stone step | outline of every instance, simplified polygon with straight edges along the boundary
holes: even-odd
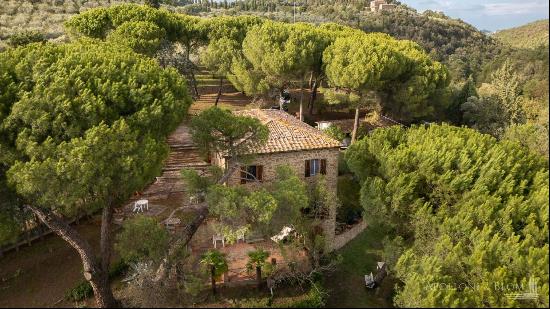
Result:
[[[191,150],[197,150],[198,148],[198,147],[191,143],[187,144],[171,143],[168,141],[170,148],[172,151]]]
[[[165,163],[166,166],[184,166],[192,168],[195,167],[208,167],[210,164],[206,162],[202,162],[195,160],[194,160],[187,158],[171,158],[173,159],[168,159]]]
[[[209,167],[211,165],[209,164],[205,164],[199,163],[195,164],[191,163],[186,163],[184,164],[174,164],[166,165],[163,169],[163,171],[179,171],[185,168],[190,169],[199,170],[203,170]]]

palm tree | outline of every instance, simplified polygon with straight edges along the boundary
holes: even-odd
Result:
[[[206,267],[210,269],[212,289],[214,296],[216,293],[216,278],[220,276],[224,273],[228,271],[228,264],[226,258],[224,254],[217,250],[208,250],[202,257],[200,263]]]
[[[262,282],[262,277],[261,273],[262,269],[267,263],[266,264],[266,259],[270,256],[269,252],[262,249],[258,249],[253,251],[248,252],[249,260],[247,264],[247,269],[250,271],[255,268],[256,272],[256,276],[258,289],[260,289]]]

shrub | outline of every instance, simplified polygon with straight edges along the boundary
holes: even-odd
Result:
[[[40,42],[45,42],[46,40],[44,34],[38,31],[32,30],[26,30],[14,34],[9,37],[8,41],[8,45],[11,47],[16,47],[26,45],[31,43]]]
[[[127,221],[123,224],[123,231],[117,235],[116,240],[115,248],[122,258],[128,261],[135,261],[150,260],[157,262],[164,256],[168,246],[169,236],[167,230],[159,224],[155,218],[143,216],[138,216]]]
[[[350,171],[344,156],[344,153],[341,152],[338,157],[338,174],[340,175],[344,175],[349,174],[352,172]]]
[[[331,137],[339,141],[342,141],[346,136],[346,135],[340,127],[335,125],[331,125],[326,129],[322,131]]]
[[[88,281],[82,281],[75,287],[69,290],[65,293],[65,298],[66,300],[75,301],[80,301],[85,299],[93,295],[93,291],[92,287]]]
[[[360,203],[359,198],[360,184],[348,175],[339,177],[337,185],[338,187],[338,197],[341,203],[341,207],[337,208],[337,221],[342,222],[348,224],[352,224],[356,222],[356,220],[362,216],[363,208]]]

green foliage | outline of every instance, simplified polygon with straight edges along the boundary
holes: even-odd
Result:
[[[9,205],[1,205],[0,212],[0,247],[7,244],[14,243],[18,239],[19,233],[19,224],[9,208],[8,209]]]
[[[236,307],[243,308],[324,308],[326,304],[326,300],[328,293],[323,289],[319,283],[313,283],[311,286],[309,291],[304,291],[304,294],[296,297],[271,297],[255,298],[240,300],[236,303]]]
[[[40,42],[45,42],[46,40],[44,34],[38,31],[32,30],[26,30],[10,35],[8,39],[8,44],[10,47],[14,47],[23,46],[31,43]]]
[[[323,218],[329,213],[330,209],[336,209],[340,206],[340,202],[336,195],[336,191],[329,189],[326,178],[325,176],[319,176],[316,180],[312,187],[310,192],[309,207],[310,214],[315,218]]]
[[[211,267],[214,267],[214,276],[218,277],[219,276],[228,271],[228,265],[225,254],[222,253],[217,250],[212,249],[205,252],[202,256],[200,261],[201,265],[205,266],[207,272],[210,273]]]
[[[303,80],[306,74],[320,73],[321,69],[323,50],[332,42],[328,31],[323,31],[312,25],[303,23],[297,24],[290,24],[267,21],[250,29],[247,33],[242,44],[243,58],[232,66],[230,79],[238,89],[253,95],[261,95],[274,88],[280,91],[288,86],[295,79]]]
[[[348,149],[346,157],[349,165],[362,182],[361,202],[369,219],[390,227],[410,245],[399,259],[395,272],[403,284],[394,301],[400,306],[526,306],[547,306],[548,302],[548,189],[548,170],[545,160],[512,143],[499,142],[490,136],[481,134],[473,130],[445,125],[431,125],[407,129],[398,127],[377,130]],[[525,288],[530,277],[538,281],[539,296],[537,300],[521,302],[506,297],[505,293],[520,293],[525,291],[501,291],[497,284],[523,284]]]
[[[257,231],[264,234],[272,234],[280,231],[283,226],[300,223],[301,210],[308,207],[308,194],[306,186],[300,178],[296,176],[290,167],[280,165],[276,170],[277,178],[266,187],[249,190],[241,186],[229,186],[211,183],[207,181],[203,182],[208,186],[206,193],[206,199],[210,212],[218,221],[215,227],[218,233],[225,236],[229,242],[236,241],[238,236],[251,231]]]
[[[247,270],[250,271],[254,270],[257,267],[263,268],[267,265],[271,265],[267,262],[267,258],[270,256],[270,252],[264,250],[260,248],[253,251],[251,251],[247,253],[248,257],[248,261],[246,265]]]
[[[526,123],[528,124],[512,125],[505,130],[503,137],[504,140],[508,140],[517,143],[542,155],[548,158],[549,153],[548,140],[549,139],[548,126]]]
[[[0,67],[4,68],[2,82],[8,85],[0,96],[0,146],[2,150],[0,176],[3,182],[9,180],[10,185],[23,201],[32,201],[33,205],[51,209],[70,217],[80,212],[90,212],[105,205],[119,203],[157,174],[167,153],[164,137],[180,123],[191,102],[181,77],[176,71],[160,69],[156,62],[112,45],[95,41],[84,41],[76,44],[56,44],[30,45],[0,53]]]
[[[358,182],[354,179],[348,175],[344,176],[341,176],[338,178],[337,189],[338,198],[341,203],[341,207],[338,208],[337,215],[337,222],[341,222],[349,224],[353,224],[357,219],[362,217],[363,209],[359,201],[359,193],[361,188]]]
[[[166,39],[172,42],[181,42],[184,46],[188,47],[196,42],[201,42],[207,39],[201,19],[194,17],[172,13],[165,9],[157,9],[147,6],[131,4],[124,4],[120,5],[115,5],[105,8],[99,8],[91,9],[73,17],[64,24],[70,32],[77,35],[94,38],[105,39],[110,31],[115,30],[128,22],[132,22],[131,25],[123,26],[127,29],[120,31],[136,37],[136,45],[144,45],[139,39],[147,41],[155,39],[151,35],[166,33]],[[128,32],[133,29],[141,33],[138,35]],[[154,24],[160,29],[152,28],[149,24]],[[147,22],[148,24],[135,24],[139,22]]]
[[[124,222],[122,232],[117,235],[116,240],[115,248],[121,257],[127,261],[153,261],[158,263],[167,253],[169,242],[169,235],[167,230],[154,218],[143,216],[137,216]]]
[[[249,30],[255,26],[261,24],[266,20],[256,16],[241,15],[243,16],[218,16],[207,19],[206,25],[208,34],[208,38],[210,42],[216,41],[224,38],[235,42],[240,46],[241,46]]]
[[[302,299],[286,304],[281,304],[280,308],[321,308],[325,307],[327,294],[318,283],[313,283],[311,288],[306,297]]]
[[[236,41],[224,37],[217,40],[211,41],[204,52],[201,55],[201,63],[213,74],[222,78],[229,74],[234,58],[238,57],[240,52],[240,47]]]
[[[451,83],[450,90],[450,94],[451,98],[449,104],[447,108],[443,113],[442,118],[456,125],[464,124],[463,116],[463,112],[461,108],[464,103],[467,102],[470,97],[477,97],[477,91],[475,83],[471,75],[465,82]]]
[[[369,92],[384,94],[385,98],[382,102],[382,110],[401,119],[412,119],[433,114],[435,108],[442,103],[434,98],[448,84],[447,70],[440,63],[431,61],[418,45],[412,42],[396,40],[385,34],[357,34],[350,36],[339,38],[324,51],[323,59],[325,70],[331,86],[342,89],[349,98],[344,100],[355,108],[368,106],[373,108],[373,100],[369,99]]]
[[[269,224],[278,205],[274,197],[266,189],[261,189],[250,192],[240,187],[232,187],[216,184],[209,187],[206,198],[211,214],[218,219],[219,224],[216,228],[220,234],[224,235],[229,242],[234,242],[239,235],[247,232],[254,228],[259,229],[265,228]]]
[[[144,3],[144,4],[153,8],[157,8],[157,10],[160,6],[160,4],[161,0],[145,0]]]
[[[307,186],[293,171],[289,166],[283,166],[285,165],[276,167],[276,179],[272,184],[270,190],[271,193],[277,202],[278,206],[269,225],[269,232],[279,232],[284,226],[297,224],[301,219],[301,210],[307,208],[309,204],[309,196]]]
[[[463,81],[480,70],[484,62],[489,61],[499,54],[502,48],[501,44],[496,40],[459,19],[453,19],[440,13],[427,10],[421,13],[403,4],[397,3],[397,9],[376,13],[368,12],[370,1],[366,0],[352,1],[320,1],[316,0],[296,1],[298,14],[294,14],[293,4],[274,0],[260,2],[248,0],[231,3],[231,8],[225,11],[229,14],[235,14],[245,11],[277,20],[289,22],[296,18],[296,22],[306,22],[317,24],[331,22],[329,28],[334,29],[340,29],[348,27],[358,28],[367,33],[374,33],[379,32],[388,34],[396,38],[414,41],[430,54],[435,60],[445,63],[449,68],[453,77],[458,81]],[[208,3],[204,5],[210,7]]]
[[[396,236],[395,238],[391,238],[388,236],[384,238],[382,245],[384,249],[382,254],[383,260],[387,266],[387,271],[392,272],[394,267],[397,265],[398,260],[403,253],[406,247],[404,240],[401,236]]]
[[[340,127],[335,125],[331,125],[326,129],[322,131],[334,139],[338,141],[342,141],[346,136],[346,135]]]
[[[84,300],[90,297],[94,294],[92,287],[88,281],[81,281],[77,286],[73,288],[66,291],[65,295],[65,299],[68,300],[73,301],[75,302]]]
[[[479,97],[473,96],[469,97],[466,102],[461,107],[463,114],[464,121],[468,124],[484,133],[489,133],[498,136],[507,126],[524,122],[526,112],[522,104],[521,89],[518,75],[513,70],[509,61],[506,61],[501,68],[492,74],[492,79],[491,84],[485,84],[478,90]]]
[[[548,46],[549,42],[549,21],[547,19],[537,21],[518,27],[499,31],[493,35],[494,37],[506,44],[516,48],[526,48],[530,49],[539,47],[540,46]]]
[[[215,107],[211,107],[192,119],[190,125],[191,132],[194,143],[198,146],[201,152],[206,155],[210,153],[219,153],[234,158],[247,152],[255,147],[260,146],[267,141],[268,133],[267,127],[261,123],[258,119],[246,116],[237,116],[232,114],[231,111]]]
[[[130,48],[135,52],[151,56],[158,50],[162,41],[166,35],[165,30],[150,22],[144,21],[130,21],[122,24],[107,36],[107,39]]]
[[[204,176],[199,175],[197,171],[193,169],[186,169],[181,170],[181,175],[183,179],[186,186],[186,190],[191,194],[195,194],[206,193],[208,187],[214,184],[218,181],[221,176],[223,172],[221,168],[213,165],[208,168],[208,176],[204,177]]]
[[[509,122],[506,116],[507,112],[504,107],[496,97],[479,97],[473,96],[468,98],[466,102],[462,104],[461,109],[463,115],[464,123],[484,133],[491,134],[495,136],[499,136],[507,126]]]

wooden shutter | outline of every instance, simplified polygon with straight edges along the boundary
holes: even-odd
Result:
[[[320,162],[320,173],[324,175],[326,175],[326,159],[321,159]]]
[[[257,165],[256,168],[256,175],[257,173],[256,177],[258,181],[263,181],[263,166],[261,165]]]
[[[245,184],[246,182],[247,175],[246,170],[246,166],[241,166],[240,177],[240,182],[241,184]]]
[[[310,177],[310,160],[305,160],[305,177]]]

